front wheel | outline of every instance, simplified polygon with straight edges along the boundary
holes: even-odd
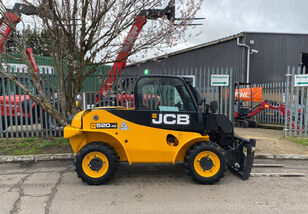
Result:
[[[90,185],[95,185],[104,184],[108,182],[114,175],[117,168],[118,160],[117,155],[113,148],[107,144],[101,143],[90,143],[81,149],[76,156],[75,162],[76,172],[78,176],[84,182]]]
[[[225,158],[223,149],[215,143],[211,142],[203,142],[195,145],[190,148],[187,152],[185,158],[185,167],[189,175],[191,175],[194,180],[199,183],[206,184],[212,184],[218,182],[224,175],[227,169],[227,166]]]

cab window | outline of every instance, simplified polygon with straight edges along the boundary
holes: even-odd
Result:
[[[138,103],[136,103],[136,108],[141,109],[149,110],[168,111],[173,111],[177,112],[186,111],[196,111],[195,105],[182,79],[178,78],[166,77],[150,77],[144,78],[139,80],[137,84],[137,89]]]

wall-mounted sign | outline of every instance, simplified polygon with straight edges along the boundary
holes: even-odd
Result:
[[[308,74],[302,74],[300,75],[295,75],[294,78],[295,76],[294,86],[297,87],[301,87],[308,86]]]
[[[218,75],[214,74],[216,75],[211,75],[211,86],[229,86],[229,75]]]

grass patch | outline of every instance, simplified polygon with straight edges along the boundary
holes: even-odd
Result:
[[[41,154],[46,154],[67,153],[71,153],[72,151],[68,140],[63,138],[53,138],[49,137],[51,138],[22,138],[4,139],[0,140],[0,155],[20,155]]]
[[[291,141],[292,142],[294,142],[301,145],[306,146],[308,147],[308,138],[293,137],[289,136],[284,139]]]

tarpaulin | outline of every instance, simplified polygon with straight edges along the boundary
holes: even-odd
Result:
[[[240,97],[242,101],[251,101],[251,91],[252,93],[252,101],[255,102],[261,102],[262,100],[262,87],[254,87],[252,88],[242,88],[238,90],[237,88],[235,91],[235,99],[238,100],[238,92],[240,95]]]

